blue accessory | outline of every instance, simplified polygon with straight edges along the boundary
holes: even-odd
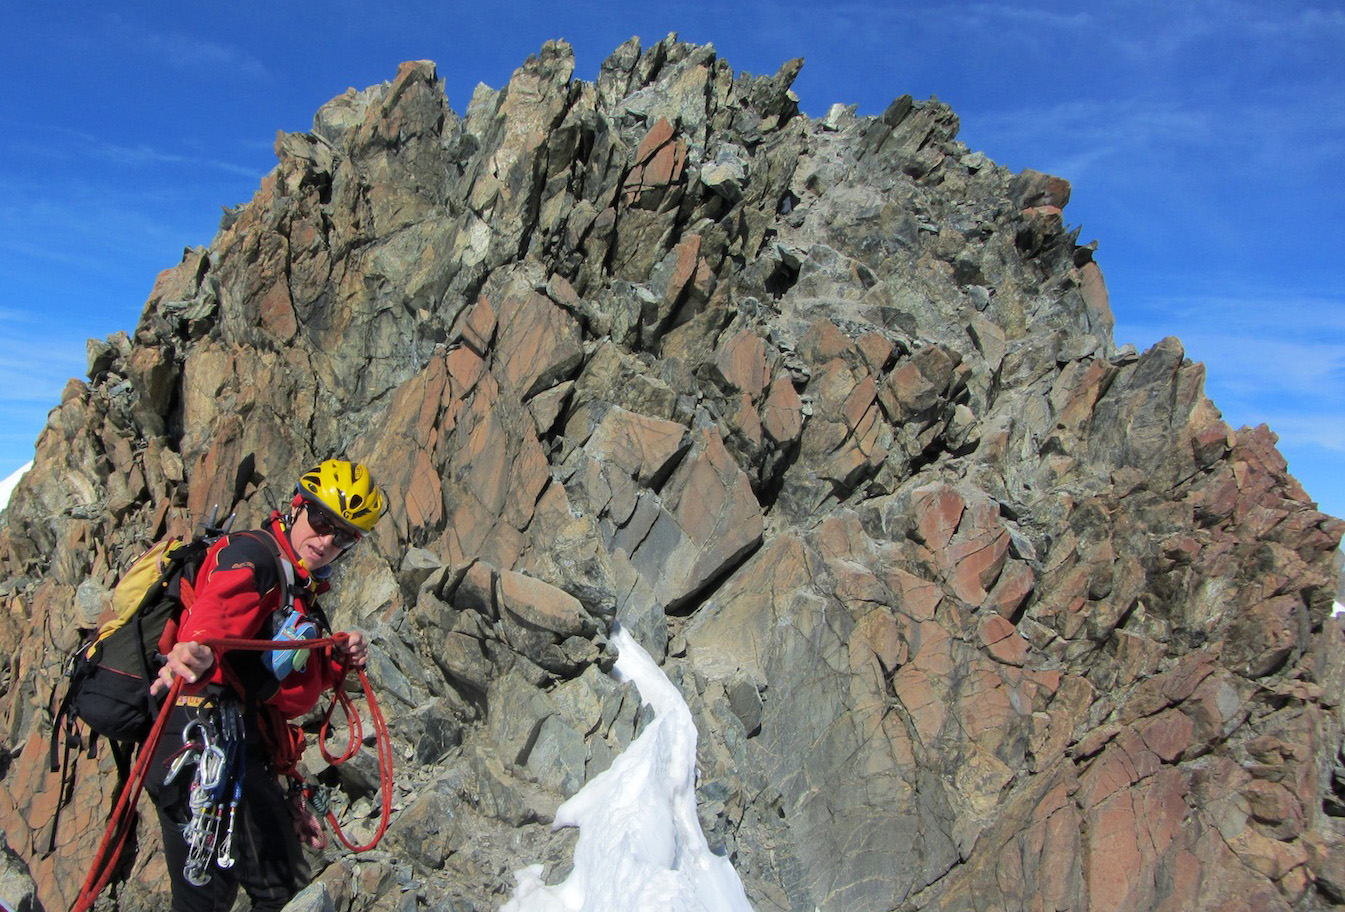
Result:
[[[263,661],[278,680],[284,680],[292,672],[301,671],[305,668],[309,653],[308,649],[273,649],[263,654]],[[316,624],[296,610],[292,610],[287,616],[284,623],[272,639],[293,641],[319,638],[319,630]]]

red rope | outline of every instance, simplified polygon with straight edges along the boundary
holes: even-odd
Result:
[[[361,667],[358,672],[367,700],[369,714],[374,727],[380,775],[380,791],[381,804],[379,825],[370,841],[362,845],[356,845],[349,840],[342,829],[333,811],[328,810],[326,818],[340,842],[353,852],[360,853],[374,848],[384,835],[389,824],[392,807],[392,750],[386,722],[374,696],[365,672]],[[327,714],[329,718],[337,700],[341,702],[352,722],[349,727],[351,736],[346,752],[339,758],[333,758],[326,749],[324,736],[320,733],[320,746],[324,759],[333,766],[349,760],[358,750],[361,742],[359,719],[348,696],[338,685],[337,696]],[[321,731],[325,733],[328,724],[325,718]]]
[[[135,764],[110,818],[88,876],[70,912],[87,912],[109,881],[132,830],[135,806],[141,793],[151,759],[161,738],[168,717],[183,687],[184,679],[176,676],[149,736],[141,747]],[[325,714],[319,733],[319,743],[324,759],[332,766],[351,759],[361,747],[363,730],[359,715],[343,687],[350,666],[347,656],[340,656],[341,670],[334,687],[334,697]],[[356,845],[347,838],[333,812],[329,810],[325,816],[338,838],[349,850],[358,853],[374,849],[385,833],[390,821],[393,782],[391,742],[386,722],[364,669],[357,668],[376,738],[380,777],[381,810],[380,823],[368,844]],[[219,656],[230,650],[264,651],[280,647],[291,649],[314,649],[342,644],[348,641],[349,633],[338,633],[330,637],[301,640],[210,639],[203,643]],[[338,702],[346,713],[349,735],[346,750],[338,757],[331,757],[326,747],[330,720]],[[286,774],[298,776],[292,767],[299,757],[296,752]]]
[[[160,739],[168,717],[168,708],[174,705],[184,683],[183,678],[176,678],[168,693],[166,700],[138,756],[129,778],[120,795],[109,821],[88,876],[72,908],[72,912],[82,912],[89,909],[111,878],[115,865],[131,833],[135,806],[141,792],[154,749]]]

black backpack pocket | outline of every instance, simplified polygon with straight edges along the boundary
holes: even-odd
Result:
[[[140,675],[126,673],[105,665],[91,664],[86,670],[82,680],[71,696],[71,711],[97,734],[118,741],[143,741],[152,727],[153,719],[150,713],[152,702],[146,680]]]

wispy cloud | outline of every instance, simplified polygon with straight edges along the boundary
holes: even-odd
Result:
[[[224,71],[254,79],[269,79],[269,71],[260,59],[240,47],[203,38],[176,29],[150,29],[138,22],[133,22],[118,14],[111,14],[104,21],[104,27],[108,34],[102,40],[121,42],[128,48],[137,49],[146,57],[156,60],[173,69],[187,71]]]
[[[33,413],[36,407],[42,414],[59,404],[61,392],[71,378],[83,378],[86,367],[83,358],[83,344],[78,349],[53,351],[51,359],[43,361],[31,358],[18,359],[7,357],[0,364],[0,384],[4,385],[4,393],[0,395],[0,410],[20,409],[26,413]],[[72,355],[78,351],[78,362]]]
[[[1345,417],[1339,412],[1305,412],[1301,410],[1277,408],[1273,405],[1259,412],[1259,416],[1242,423],[1249,424],[1265,423],[1279,436],[1282,446],[1288,448],[1317,447],[1335,454],[1345,461]]]
[[[1345,10],[1292,2],[1270,5],[1242,0],[1194,0],[1180,4],[1123,0],[1090,8],[1089,14],[1047,14],[1023,4],[964,7],[969,45],[1002,49],[1020,40],[1015,22],[1031,35],[1034,18],[1045,17],[1041,33],[1052,42],[1052,64],[1065,84],[1078,84],[1075,99],[1061,103],[1059,93],[1029,79],[1043,68],[999,58],[1025,81],[1024,91],[1005,93],[1010,103],[985,109],[963,108],[963,124],[992,144],[1013,151],[1049,148],[1064,166],[1085,170],[1056,171],[1077,180],[1109,168],[1132,173],[1145,162],[1178,163],[1193,172],[1254,174],[1283,180],[1338,171],[1345,120],[1345,70],[1339,66],[1339,49],[1345,45]]]
[[[5,334],[7,338],[11,337],[15,326],[34,327],[42,325],[45,319],[45,315],[27,308],[0,305],[0,328]]]
[[[1142,339],[1145,345],[1171,334],[1181,339],[1189,357],[1206,364],[1206,392],[1233,426],[1267,424],[1279,435],[1284,448],[1316,447],[1345,455],[1345,297],[1327,294],[1296,294],[1287,289],[1276,291],[1245,291],[1241,294],[1186,294],[1156,295],[1140,303],[1143,317],[1117,321],[1118,341]]]
[[[2,290],[7,306],[34,307],[36,302],[18,300],[25,287],[58,288],[73,284],[75,279],[96,284],[100,276],[123,275],[130,269],[145,270],[144,282],[150,282],[159,269],[174,264],[184,245],[209,243],[218,222],[219,204],[198,196],[176,212],[171,198],[147,205],[148,192],[133,199],[105,188],[90,188],[89,194],[68,193],[47,200],[11,200],[0,206],[0,262],[21,270],[26,286],[12,281]],[[173,257],[168,262],[158,263],[153,257]]]
[[[56,157],[73,164],[83,161],[91,165],[112,165],[129,168],[152,168],[166,165],[181,166],[194,170],[206,170],[258,180],[265,173],[261,169],[214,157],[166,150],[143,142],[133,146],[110,142],[93,134],[62,126],[35,130],[25,126],[24,132],[12,131],[7,140],[0,140],[0,146],[7,156],[42,158]],[[259,149],[259,145],[251,144],[251,148]]]
[[[8,343],[0,352],[0,475],[32,458],[33,446],[51,410],[60,404],[63,391],[71,379],[83,379],[87,370],[86,335],[91,329],[87,320],[53,322],[53,308],[19,310],[7,303],[0,306],[0,334]]]
[[[1345,415],[1345,397],[1341,392],[1345,387],[1345,340],[1332,342],[1282,336],[1273,338],[1223,332],[1194,330],[1180,336],[1189,352],[1201,360],[1232,369],[1221,371],[1220,386],[1244,395],[1267,396],[1287,394],[1301,400],[1331,400]]]
[[[82,379],[86,370],[83,340],[68,339],[61,341],[27,337],[10,337],[16,344],[7,347],[0,359],[0,477],[33,458],[33,448],[51,410],[60,405],[63,391],[72,378]],[[10,330],[6,322],[0,322],[0,331]]]
[[[1191,325],[1209,325],[1216,322],[1221,331],[1274,337],[1306,335],[1317,339],[1335,336],[1345,342],[1345,294],[1306,293],[1285,287],[1271,290],[1246,288],[1236,291],[1197,293],[1176,289],[1135,299],[1133,303],[1152,313],[1161,313],[1165,320]]]
[[[1312,381],[1331,372],[1341,373],[1339,380],[1345,381],[1345,297],[1326,295],[1295,295],[1290,289],[1273,292],[1234,294],[1157,294],[1130,302],[1141,315],[1124,321],[1127,330],[1180,336],[1189,347],[1197,347],[1205,351],[1226,353],[1229,359],[1271,376],[1302,377]],[[1327,389],[1345,398],[1345,382]],[[1315,387],[1303,384],[1304,391],[1312,391]]]
[[[1016,157],[1047,155],[1036,168],[1067,176],[1073,180],[1140,167],[1175,141],[1187,146],[1215,133],[1213,112],[1177,102],[1161,103],[1130,97],[1112,99],[1094,98],[977,112],[972,112],[963,118],[983,144]]]
[[[978,33],[1003,34],[1003,29],[1008,28],[1021,34],[1038,35],[1043,40],[1052,40],[1053,36],[1095,28],[1097,23],[1096,12],[1088,9],[1072,8],[1047,9],[1037,4],[991,3],[975,3],[963,6],[951,5],[936,17],[928,17],[927,10],[921,10],[917,15],[937,20],[940,24],[955,30],[962,30]]]
[[[1240,30],[1265,40],[1287,40],[1299,43],[1305,40],[1312,42],[1328,42],[1345,35],[1345,9],[1314,3],[1284,4],[1273,5],[1247,0],[1209,0],[1216,14],[1215,21],[1223,28]]]
[[[1110,49],[1143,68],[1160,71],[1170,66],[1184,66],[1195,61],[1215,72],[1236,66],[1252,72],[1258,66],[1273,65],[1277,55],[1287,52],[1302,54],[1315,48],[1339,48],[1339,39],[1345,35],[1345,11],[1302,0],[1283,0],[1272,5],[1256,0],[1189,0],[1178,4],[1148,0],[1123,0],[1094,7],[1096,17],[1088,24],[1094,28],[1088,36],[1092,44]],[[1225,57],[1210,57],[1210,49],[1223,49]]]
[[[1238,104],[1208,102],[1189,97],[1099,97],[1038,105],[1025,103],[1017,107],[972,112],[962,118],[985,143],[1022,155],[1036,149],[1057,156],[1043,167],[1077,180],[1110,172],[1120,176],[1158,165],[1216,177],[1237,174],[1291,182],[1321,174],[1323,168],[1338,168],[1345,148],[1345,102],[1323,107],[1318,93],[1302,97],[1242,98]]]
[[[112,163],[136,167],[144,167],[168,164],[188,166],[194,168],[207,168],[245,177],[258,179],[262,176],[256,169],[217,159],[166,152],[147,145],[125,146],[103,143],[93,143],[86,150],[93,156]]]

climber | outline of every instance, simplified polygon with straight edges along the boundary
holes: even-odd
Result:
[[[195,599],[180,619],[175,642],[151,690],[156,696],[169,690],[178,675],[186,681],[151,761],[146,786],[158,810],[170,877],[174,912],[230,908],[240,885],[252,900],[253,910],[279,910],[306,885],[311,875],[300,843],[317,847],[323,838],[316,818],[308,809],[295,768],[303,736],[288,721],[308,712],[339,679],[343,664],[358,668],[367,664],[368,641],[359,631],[337,636],[337,647],[311,650],[232,651],[218,657],[204,642],[223,638],[304,640],[327,636],[331,630],[315,596],[327,590],[333,563],[371,530],[385,510],[385,498],[364,465],[329,458],[300,477],[286,515],[275,511],[259,531],[229,534],[212,547],[196,579]]]

